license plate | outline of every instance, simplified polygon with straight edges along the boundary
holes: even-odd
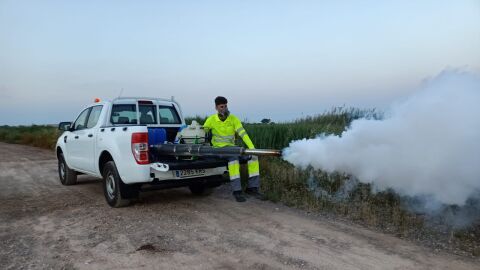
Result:
[[[180,178],[193,177],[197,176],[201,176],[205,175],[206,172],[205,169],[185,169],[183,170],[177,170],[175,171],[176,177]]]

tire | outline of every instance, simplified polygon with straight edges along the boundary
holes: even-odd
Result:
[[[123,182],[120,177],[115,165],[114,161],[110,161],[105,164],[103,172],[103,189],[105,198],[107,202],[110,206],[115,208],[127,206],[131,203],[131,199],[138,197],[138,190],[135,185],[131,187]]]
[[[189,185],[189,188],[192,194],[199,196],[204,195],[209,195],[213,192],[214,188],[215,187],[207,187],[203,184],[192,184],[194,185]]]
[[[62,153],[60,153],[58,159],[58,169],[60,182],[64,185],[75,185],[77,182],[77,173],[73,170],[69,168]]]

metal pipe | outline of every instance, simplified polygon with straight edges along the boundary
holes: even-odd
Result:
[[[282,155],[282,151],[281,150],[271,149],[245,149],[243,153],[244,155],[248,155],[267,156],[280,156]]]
[[[281,156],[281,151],[272,149],[246,149],[242,147],[233,146],[229,147],[224,147],[216,148],[209,146],[205,145],[193,144],[160,144],[150,146],[150,149],[159,155],[178,156],[221,156],[225,157],[234,156],[250,155],[263,156]]]

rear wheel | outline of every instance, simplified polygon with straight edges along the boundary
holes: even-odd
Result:
[[[133,186],[131,187],[123,182],[120,177],[115,165],[114,161],[110,161],[105,164],[103,172],[103,185],[104,195],[108,204],[112,207],[123,207],[128,205],[131,203],[131,199],[138,197],[138,189]]]
[[[189,188],[192,194],[197,195],[209,195],[213,192],[215,188],[220,186],[223,183],[229,181],[222,175],[217,175],[215,176],[211,176],[207,177],[202,181],[200,180],[199,182],[189,185]]]
[[[209,183],[196,183],[189,185],[189,188],[192,194],[197,195],[209,195],[213,192],[215,188],[221,185],[221,182],[211,182]]]
[[[65,185],[73,185],[77,183],[77,173],[73,170],[69,168],[62,153],[58,155],[58,166],[59,178],[62,184]]]
[[[203,185],[190,185],[189,188],[192,194],[200,196],[201,195],[208,195],[212,193],[214,188],[210,187],[206,187]]]

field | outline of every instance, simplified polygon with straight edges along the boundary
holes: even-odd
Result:
[[[297,169],[290,164],[278,158],[261,158],[262,189],[271,201],[280,202],[288,206],[299,208],[309,212],[342,219],[386,232],[401,238],[406,238],[440,250],[448,250],[454,253],[472,256],[480,256],[480,228],[478,222],[466,227],[456,228],[445,222],[445,216],[441,215],[432,217],[413,213],[407,210],[406,206],[410,199],[401,197],[393,192],[374,193],[369,185],[358,183],[341,173],[329,174],[311,169],[301,170]],[[282,149],[286,147],[290,141],[303,138],[312,138],[322,133],[329,134],[341,134],[352,120],[363,117],[382,118],[381,114],[373,110],[360,110],[352,108],[335,108],[320,115],[285,123],[256,124],[248,123],[244,125],[257,148],[269,148]],[[29,145],[53,149],[58,133],[55,127],[44,126],[12,127],[2,126],[0,130],[0,141]],[[189,117],[186,122],[195,120],[202,124],[205,117]],[[456,211],[453,206],[444,211]]]
[[[50,149],[54,149],[55,145],[57,139],[60,134],[56,127],[44,125],[34,125],[30,126],[22,126],[14,127],[4,126],[0,126],[0,141],[9,143],[22,144],[43,148]]]

